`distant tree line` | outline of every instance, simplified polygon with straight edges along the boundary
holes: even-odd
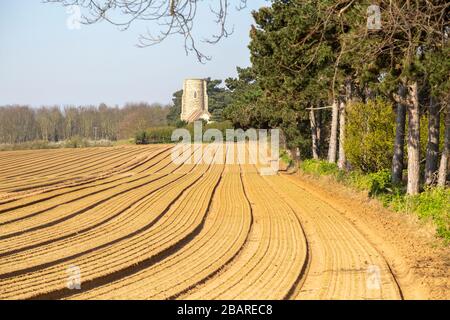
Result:
[[[10,105],[0,107],[0,143],[7,144],[16,144],[34,140],[51,141],[55,142],[70,139],[74,137],[79,137],[94,140],[113,140],[132,138],[136,132],[152,127],[165,125],[169,107],[158,104],[136,103],[128,103],[122,109],[116,106],[112,107],[102,104],[98,106],[67,106],[62,108],[58,106],[45,106],[38,108],[20,105]]]

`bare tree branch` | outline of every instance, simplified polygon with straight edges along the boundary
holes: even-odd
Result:
[[[66,7],[71,6],[79,6],[82,11],[81,23],[89,25],[104,21],[119,27],[120,30],[126,30],[135,22],[140,21],[155,22],[160,30],[152,30],[147,26],[147,32],[139,36],[137,46],[140,47],[147,47],[160,43],[172,35],[181,34],[184,38],[184,45],[186,54],[193,51],[200,62],[211,59],[202,53],[196,46],[196,38],[193,32],[194,23],[198,10],[197,11],[200,0],[42,0],[47,3],[58,3]],[[224,38],[228,37],[233,31],[228,29],[227,20],[231,0],[210,0],[210,12],[215,18],[219,31],[212,34],[210,38],[202,40],[209,44],[215,44]],[[239,2],[236,9],[241,10],[246,7],[247,0],[235,0]]]

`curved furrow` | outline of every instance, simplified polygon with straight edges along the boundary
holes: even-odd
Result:
[[[208,280],[202,285],[179,297],[183,299],[282,299],[287,295],[290,289],[296,282],[307,259],[306,241],[301,227],[293,211],[275,196],[254,167],[245,165],[244,184],[251,204],[254,217],[253,226],[249,238],[240,254],[216,276]]]
[[[107,221],[102,225],[72,234],[68,237],[64,237],[48,243],[44,246],[18,253],[3,259],[5,263],[0,265],[3,271],[9,271],[9,273],[0,274],[0,279],[27,273],[28,272],[56,265],[70,259],[80,256],[85,253],[99,249],[111,242],[111,239],[118,239],[125,238],[131,233],[142,228],[142,225],[152,224],[157,217],[153,213],[150,215],[146,214],[150,208],[158,204],[169,202],[177,197],[177,193],[169,188],[165,188],[157,191],[157,192],[146,197],[142,197],[136,204],[120,212],[120,214]],[[201,176],[200,170],[194,174],[180,184],[180,188],[186,187],[184,183],[190,184]]]
[[[277,176],[268,178],[278,192],[283,193],[287,201],[299,212],[301,219],[305,221],[304,225],[307,236],[314,240],[311,244],[312,258],[309,273],[295,298],[302,299],[397,299],[402,296],[394,277],[384,258],[347,219],[335,209],[300,186],[294,177]],[[370,282],[376,279],[375,283]]]
[[[170,146],[123,146],[110,148],[8,152],[0,154],[0,188],[32,188],[21,192],[0,193],[0,299],[228,299],[403,299],[402,291],[383,253],[350,221],[334,201],[297,177],[288,175],[260,176],[258,166],[215,163],[218,158],[223,160],[222,144],[206,144],[214,158],[202,163],[192,150],[187,151],[195,162],[180,164],[170,159]],[[73,265],[81,271],[81,290],[67,289]],[[8,181],[15,164],[18,179]]]
[[[100,147],[73,149],[61,149],[60,154],[54,150],[41,150],[41,153],[36,153],[32,159],[26,158],[22,159],[20,154],[16,154],[17,165],[15,166],[13,161],[14,158],[10,160],[11,163],[7,165],[0,177],[8,177],[8,174],[15,173],[28,175],[33,172],[36,175],[57,169],[59,170],[64,169],[65,166],[74,162],[88,159],[90,157],[102,157],[107,154],[111,155],[132,150],[133,149],[139,149],[134,146],[119,146],[115,147],[110,147],[106,148]],[[54,165],[49,168],[48,163]],[[15,178],[17,175],[13,175]]]
[[[35,150],[27,154],[20,151],[13,151],[13,154],[5,154],[8,152],[2,151],[0,155],[0,177],[5,173],[10,171],[18,166],[23,167],[27,165],[33,165],[39,162],[45,156],[50,159],[50,156],[54,157],[55,155],[58,156],[62,153],[64,156],[64,151],[68,151],[65,149],[59,149],[60,154],[55,153],[53,154],[49,153],[54,150]],[[75,150],[73,149],[69,151],[75,152]]]
[[[204,226],[197,236],[171,256],[133,275],[109,284],[72,297],[79,299],[121,299],[125,297],[135,299],[163,299],[172,298],[185,292],[217,273],[231,260],[236,256],[246,239],[251,225],[251,216],[250,207],[245,197],[238,166],[231,166],[227,165],[220,184],[211,201],[211,208],[205,221]],[[174,279],[173,274],[178,275]]]
[[[40,177],[36,175],[32,177],[27,181],[21,177],[20,172],[21,170],[25,170],[21,167],[18,167],[17,172],[17,176],[15,180],[9,179],[0,179],[4,189],[9,180],[9,184],[16,184],[15,188],[10,186],[9,185],[8,190],[4,190],[0,192],[0,204],[4,204],[14,200],[21,197],[28,196],[43,190],[44,189],[48,189],[63,184],[67,184],[77,182],[82,182],[83,180],[87,180],[87,177],[65,177],[53,178],[46,176],[40,176]],[[53,163],[51,160],[46,162],[46,166],[51,169]]]
[[[139,202],[142,198],[150,195],[172,184],[184,176],[176,173],[182,165],[176,165],[172,163],[168,163],[159,174],[154,174],[142,180],[138,180],[123,187],[114,189],[109,191],[106,197],[97,196],[96,198],[101,200],[89,204],[85,204],[87,198],[75,203],[83,209],[77,210],[73,203],[61,206],[53,210],[56,215],[61,214],[62,218],[40,225],[36,230],[18,235],[8,236],[1,236],[1,241],[0,256],[3,257],[50,243],[57,243],[57,241],[66,239],[74,234],[79,234],[99,226],[120,215],[131,206]],[[66,205],[70,209],[66,212],[60,213]],[[43,220],[45,221],[49,219],[49,215],[44,215]]]
[[[64,228],[63,223],[69,226],[74,223],[81,223],[80,219],[87,216],[91,211],[96,209],[101,205],[108,205],[114,200],[123,203],[130,196],[136,197],[146,192],[153,182],[161,183],[159,181],[170,174],[170,170],[167,174],[155,174],[145,178],[116,187],[111,188],[105,191],[96,192],[81,199],[73,202],[69,202],[58,205],[55,208],[41,212],[36,216],[31,215],[28,219],[25,219],[12,224],[4,225],[0,227],[1,232],[0,241],[3,245],[0,251],[4,251],[7,246],[20,246],[20,243],[25,243],[39,239],[51,237],[55,232],[60,233]],[[77,217],[77,221],[72,221]]]
[[[176,196],[168,203],[157,202],[147,211],[158,218],[157,219],[137,230],[129,230],[125,236],[71,259],[46,268],[30,272],[19,277],[0,280],[1,296],[6,297],[19,294],[23,297],[29,296],[48,297],[47,293],[51,295],[63,296],[67,294],[74,294],[69,290],[64,289],[66,282],[66,268],[72,264],[79,266],[83,273],[84,287],[96,286],[105,281],[117,280],[137,268],[136,263],[153,263],[154,256],[158,258],[158,254],[175,246],[181,241],[197,230],[205,214],[205,205],[209,200],[213,191],[211,187],[219,182],[223,166],[211,166],[201,163],[202,173],[187,185],[184,185],[182,191],[174,189],[167,192],[168,198],[172,195]],[[19,293],[15,290],[18,280],[23,281],[25,286]],[[147,223],[148,217],[142,217],[143,221]],[[186,176],[187,180],[191,175]]]
[[[74,186],[64,186],[57,189],[46,190],[38,194],[31,194],[27,197],[9,201],[6,203],[0,203],[0,225],[6,224],[22,217],[26,217],[29,214],[34,214],[38,211],[46,209],[51,209],[54,205],[66,202],[62,198],[76,192],[94,187],[104,186],[108,184],[113,185],[118,185],[127,181],[133,176],[143,171],[147,171],[147,173],[155,173],[162,169],[160,163],[170,155],[167,148],[162,149],[158,149],[154,152],[148,155],[145,160],[135,163],[129,167],[122,167],[119,171],[114,171],[105,176],[97,176],[91,181],[78,184]],[[22,215],[18,209],[27,208],[31,211]],[[71,196],[67,202],[78,198],[75,196]],[[43,203],[43,207],[35,207],[41,203]],[[136,171],[134,170],[141,167],[142,171]],[[159,168],[154,169],[155,165]]]
[[[1,176],[2,179],[13,178],[40,174],[58,169],[59,170],[66,165],[71,165],[75,161],[80,161],[92,159],[103,158],[111,152],[110,150],[102,150],[102,148],[89,149],[85,149],[80,152],[75,152],[61,156],[54,160],[54,155],[50,154],[36,159],[36,162],[31,163],[16,167],[11,164],[11,167],[3,172]],[[113,149],[113,153],[120,152],[118,149]],[[48,167],[50,163],[52,166]],[[89,161],[85,162],[89,164]]]
[[[28,155],[22,156],[23,153],[20,151],[13,151],[14,153],[9,157],[4,159],[4,161],[0,170],[0,176],[4,177],[4,175],[17,170],[17,166],[19,166],[24,170],[28,168],[46,168],[46,161],[54,160],[56,156],[60,159],[64,159],[67,157],[71,157],[68,159],[75,159],[80,156],[80,151],[76,149],[58,149],[56,150],[50,149],[48,150],[37,150],[29,156]],[[96,149],[84,149],[92,153],[96,152]],[[2,152],[2,157],[5,152]]]
[[[49,195],[37,197],[37,200],[31,200],[31,205],[19,204],[20,208],[10,211],[0,214],[0,229],[5,236],[7,229],[2,228],[1,226],[9,224],[13,222],[15,227],[23,232],[26,228],[26,224],[22,225],[16,222],[26,219],[29,226],[39,225],[39,221],[30,219],[40,214],[48,213],[52,210],[62,206],[71,204],[79,200],[87,206],[93,204],[88,199],[95,195],[105,195],[104,199],[108,197],[108,191],[117,190],[122,187],[143,181],[147,178],[152,178],[156,179],[155,174],[160,173],[159,178],[162,177],[162,173],[166,172],[168,175],[171,171],[167,170],[170,163],[168,159],[161,160],[157,157],[154,164],[147,170],[146,174],[136,175],[132,173],[127,174],[121,177],[112,177],[103,181],[99,181],[80,187],[69,188],[69,191],[56,190]],[[47,215],[43,220],[48,223],[49,219]]]
[[[22,273],[31,268],[36,268],[40,265],[49,265],[48,261],[55,261],[64,259],[79,252],[85,251],[87,247],[93,247],[97,246],[101,243],[107,243],[115,236],[119,238],[131,230],[138,229],[142,222],[148,223],[150,219],[141,220],[147,209],[157,202],[164,203],[171,200],[170,195],[175,197],[178,195],[172,192],[174,187],[167,184],[153,192],[142,195],[136,202],[118,211],[114,211],[114,215],[107,218],[102,218],[99,223],[89,225],[85,228],[79,228],[72,232],[50,240],[45,243],[40,243],[35,246],[30,246],[1,255],[4,261],[0,266],[6,271],[9,262],[11,270],[18,270],[22,265]],[[199,172],[195,172],[190,177],[181,183],[177,187],[182,188],[186,184],[196,178]],[[187,175],[185,174],[179,174],[178,178],[174,177],[173,183]],[[118,210],[117,205],[110,205],[110,210]],[[11,276],[3,274],[0,278]],[[104,214],[109,214],[107,209]],[[18,271],[10,271],[14,274]]]
[[[104,162],[105,158],[103,157],[97,159],[94,157],[90,158],[86,158],[84,162],[82,162],[77,159],[67,164],[58,170],[55,168],[53,162],[49,161],[46,165],[50,171],[40,174],[18,175],[14,178],[2,178],[3,182],[0,191],[4,193],[14,193],[28,191],[35,189],[54,185],[63,182],[85,178],[86,174],[84,174],[82,168],[96,166],[97,169]],[[99,173],[107,169],[113,169],[117,164],[113,163],[110,167],[106,166],[96,170],[91,173]],[[116,156],[128,158],[127,154],[121,154],[119,149]],[[70,175],[69,168],[73,172],[77,172],[77,175]],[[130,150],[129,154],[138,154],[138,151],[134,152]],[[18,171],[23,170],[21,167]],[[77,170],[78,167],[81,170]]]
[[[58,171],[53,169],[48,175],[32,175],[30,179],[26,179],[26,177],[21,177],[15,181],[11,181],[7,183],[3,183],[3,186],[0,191],[5,192],[16,192],[32,190],[37,188],[55,185],[63,182],[67,183],[73,180],[85,179],[90,176],[97,175],[101,173],[127,164],[133,157],[141,152],[138,150],[131,150],[125,153],[118,151],[115,156],[107,155],[97,159],[93,158],[89,158],[84,162],[76,161]],[[121,162],[117,163],[118,159],[115,158],[122,158]],[[65,174],[57,174],[62,171]]]
[[[28,205],[32,205],[41,201],[51,199],[59,195],[58,192],[64,195],[73,191],[81,190],[93,185],[100,185],[114,179],[125,179],[131,176],[142,172],[146,169],[149,169],[158,164],[155,158],[169,149],[160,149],[147,155],[147,159],[116,168],[110,169],[99,175],[95,175],[91,177],[69,181],[69,183],[65,183],[36,190],[36,189],[30,192],[12,193],[8,200],[0,200],[0,207],[7,211],[15,206],[21,208]],[[137,172],[133,171],[141,166],[145,168]],[[143,151],[147,151],[144,148]]]

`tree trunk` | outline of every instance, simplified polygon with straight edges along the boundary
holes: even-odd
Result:
[[[334,101],[332,107],[332,114],[331,127],[329,143],[328,156],[328,162],[332,163],[336,163],[337,143],[337,138],[338,116],[338,105],[336,101]]]
[[[446,108],[445,123],[444,145],[443,149],[440,164],[438,178],[438,186],[444,187],[446,185],[447,171],[449,159],[450,147],[450,108],[448,104]]]
[[[420,171],[420,126],[419,111],[418,90],[418,86],[416,80],[408,85],[408,96],[409,100],[408,107],[408,143],[407,147],[408,151],[408,171],[407,194],[414,195],[419,193]]]
[[[319,159],[319,153],[318,142],[319,144],[318,137],[318,128],[314,111],[315,110],[311,109],[309,114],[310,116],[311,133],[312,139],[312,151],[313,159]]]
[[[396,133],[394,145],[394,152],[392,164],[392,184],[398,184],[402,182],[403,166],[404,162],[404,142],[405,134],[406,112],[406,107],[404,103],[406,94],[406,89],[402,84],[399,89],[399,96],[401,100],[397,105],[396,118]]]
[[[287,150],[287,144],[286,140],[285,135],[282,129],[281,128],[279,132],[280,146],[281,148]]]
[[[340,101],[339,110],[339,148],[338,163],[338,167],[342,170],[346,168],[346,159],[344,146],[345,144],[345,119],[346,117],[345,112],[346,102],[343,100]]]
[[[289,148],[289,153],[292,159],[293,160],[291,164],[288,168],[288,170],[290,173],[297,172],[299,167],[300,161],[300,151],[298,147],[293,147]]]
[[[43,140],[47,142],[48,142],[48,131],[46,127],[44,130],[43,128]]]
[[[430,97],[429,109],[428,132],[428,138],[426,155],[425,176],[425,184],[430,185],[436,181],[435,174],[438,169],[439,140],[440,126],[440,122],[439,107],[434,98]]]
[[[317,131],[316,129],[317,135],[319,156],[321,155],[322,151],[323,140],[322,131],[323,123],[322,118],[322,114],[323,110],[318,110],[317,114],[315,116],[317,127]]]

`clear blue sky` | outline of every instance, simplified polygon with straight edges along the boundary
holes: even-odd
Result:
[[[115,26],[105,23],[90,26],[82,25],[80,29],[69,30],[66,23],[69,15],[63,7],[58,4],[43,3],[39,0],[0,0],[0,105],[11,104],[27,104],[32,106],[49,105],[69,105],[98,104],[102,102],[112,105],[141,101],[167,103],[171,101],[171,93],[182,88],[182,79],[190,77],[210,77],[220,79],[236,75],[236,66],[246,66],[250,64],[248,48],[250,26],[253,22],[250,11],[268,4],[263,0],[249,0],[248,8],[241,11],[231,10],[228,25],[234,28],[234,33],[215,46],[199,43],[203,52],[212,57],[212,60],[203,65],[198,62],[193,54],[185,55],[182,36],[175,36],[156,46],[141,49],[135,46],[139,34],[145,32],[145,25],[137,25],[126,31],[120,31]],[[207,0],[199,2],[204,8],[198,14],[195,29],[200,39],[211,34],[211,30],[216,30],[208,7],[213,0]]]

